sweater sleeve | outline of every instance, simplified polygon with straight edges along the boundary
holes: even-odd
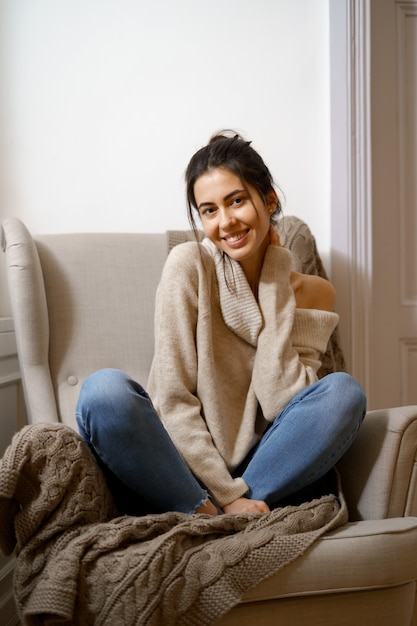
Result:
[[[177,247],[169,254],[157,292],[155,316],[155,352],[148,385],[148,390],[158,413],[176,447],[194,474],[205,486],[220,507],[233,501],[244,494],[248,488],[242,478],[233,479],[224,460],[214,445],[202,413],[202,407],[196,394],[198,371],[198,358],[196,344],[197,324],[200,316],[205,314],[204,298],[209,298],[207,291],[208,278],[201,260],[201,254],[207,254],[203,250],[199,251],[195,243],[187,243]]]
[[[325,350],[328,340],[338,321],[338,316],[334,313],[312,309],[298,309],[290,282],[291,255],[284,247],[270,246],[266,253],[259,286],[259,304],[263,318],[263,325],[259,335],[253,374],[253,382],[254,390],[262,409],[265,419],[272,422],[294,395],[317,380],[317,371],[320,365],[319,354]]]

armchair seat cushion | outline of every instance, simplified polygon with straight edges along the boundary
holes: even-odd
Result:
[[[417,577],[417,562],[414,545],[417,526],[417,518],[392,518],[387,520],[352,522],[327,533],[313,544],[309,551],[287,567],[245,594],[243,601],[264,600],[278,597],[282,598],[315,593],[330,594],[377,589],[384,589],[410,581]],[[398,560],[399,553],[407,555],[405,559]]]

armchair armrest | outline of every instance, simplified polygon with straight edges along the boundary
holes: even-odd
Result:
[[[417,516],[417,467],[416,463],[417,443],[417,406],[407,406],[368,412],[355,442],[337,466],[342,476],[342,483],[352,521],[367,519],[379,519],[408,516]]]
[[[6,267],[11,300],[22,379],[29,423],[44,421],[54,422],[58,421],[54,392],[49,370],[48,354],[49,346],[49,335],[48,312],[43,276],[37,249],[34,240],[24,224],[16,218],[9,218],[3,221],[1,233],[1,243],[6,256]]]

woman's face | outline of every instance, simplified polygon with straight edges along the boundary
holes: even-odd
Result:
[[[270,242],[270,215],[275,209],[278,198],[272,189],[266,204],[254,187],[247,184],[243,185],[239,177],[228,169],[218,168],[209,171],[198,178],[194,186],[194,194],[204,233],[220,250],[225,252],[228,256],[240,263],[248,280],[252,280],[257,277],[267,248]]]

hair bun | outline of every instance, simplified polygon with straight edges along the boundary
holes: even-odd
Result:
[[[230,129],[225,129],[219,131],[212,135],[209,141],[209,145],[210,145],[220,140],[231,140],[231,139],[243,141],[244,143],[245,139],[241,135],[234,130]]]

